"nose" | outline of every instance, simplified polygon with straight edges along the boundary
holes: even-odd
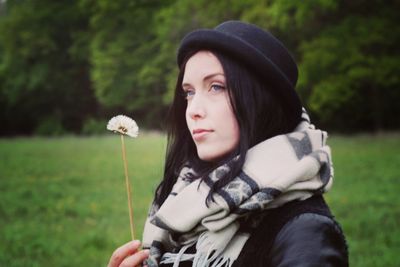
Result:
[[[192,120],[197,120],[205,117],[206,114],[205,105],[206,104],[201,94],[197,93],[188,101],[187,106],[187,113]]]

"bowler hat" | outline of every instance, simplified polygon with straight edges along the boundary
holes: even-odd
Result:
[[[215,50],[228,55],[241,62],[259,76],[264,83],[281,99],[283,106],[291,120],[296,124],[300,121],[302,109],[302,105],[299,97],[295,90],[297,80],[298,72],[296,63],[283,44],[270,33],[262,29],[255,25],[238,21],[228,21],[219,25],[213,29],[201,29],[190,32],[182,39],[177,55],[178,66],[181,66],[189,52],[201,50]]]

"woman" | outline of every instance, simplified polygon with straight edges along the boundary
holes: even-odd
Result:
[[[144,261],[150,266],[348,266],[347,246],[342,231],[333,218],[321,195],[331,188],[333,172],[329,147],[325,145],[327,134],[313,127],[294,89],[297,81],[297,66],[285,47],[273,36],[254,25],[236,21],[228,21],[211,30],[198,30],[190,33],[182,40],[178,53],[178,63],[180,71],[169,119],[169,139],[164,178],[159,186],[144,230],[143,241],[144,250],[137,252],[139,244],[136,240],[116,249],[108,266],[138,266]]]

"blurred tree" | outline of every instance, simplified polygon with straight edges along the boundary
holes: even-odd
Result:
[[[308,102],[312,110],[319,114],[323,121],[333,123],[338,127],[342,123],[354,129],[373,129],[377,131],[395,126],[400,126],[397,115],[393,118],[393,114],[400,114],[399,106],[395,103],[400,100],[400,94],[399,90],[400,80],[398,74],[400,70],[400,55],[396,48],[400,35],[399,27],[392,27],[392,21],[374,17],[362,17],[352,16],[344,19],[339,23],[313,40],[303,44],[302,79],[300,83],[303,89],[308,86],[313,85]]]
[[[399,128],[400,124],[398,117],[400,113],[400,106],[396,103],[400,102],[400,80],[398,75],[400,68],[400,54],[397,48],[400,37],[400,28],[396,26],[400,1],[364,1],[315,0],[299,1],[278,0],[267,1],[246,13],[246,18],[256,23],[264,25],[283,39],[294,51],[300,66],[300,70],[298,88],[306,105],[325,127],[344,131],[365,130],[373,130],[378,131],[382,129]]]
[[[162,104],[162,97],[165,86],[161,77],[164,70],[161,66],[151,67],[149,63],[159,53],[159,48],[155,42],[155,15],[161,7],[168,5],[170,1],[155,0],[115,1],[99,0],[101,1],[81,0],[81,6],[86,10],[90,10],[90,32],[91,36],[90,45],[91,78],[94,85],[96,97],[102,105],[135,114],[135,119],[140,119],[142,125],[159,128],[161,124],[159,119],[165,111],[166,106]]]
[[[400,114],[399,63],[399,53],[396,46],[400,36],[396,18],[399,1],[365,0],[346,1],[342,0],[248,0],[211,1],[201,0],[131,0],[127,1],[93,0],[58,1],[42,0],[9,0],[0,4],[0,120],[5,122],[1,132],[31,132],[35,129],[44,134],[53,128],[60,132],[64,130],[80,131],[84,122],[117,112],[132,113],[142,126],[159,128],[175,87],[177,71],[175,56],[179,41],[187,32],[200,27],[212,27],[225,20],[238,19],[257,24],[269,30],[285,43],[293,53],[300,67],[298,89],[306,106],[325,128],[343,130],[360,130],[400,128],[400,120],[394,114]]]
[[[36,128],[42,129],[47,128],[51,132],[51,124],[59,133],[62,128],[71,131],[78,131],[86,114],[92,112],[96,107],[96,102],[91,89],[88,72],[88,64],[86,55],[88,51],[87,40],[85,33],[88,23],[86,17],[74,2],[68,1],[60,1],[43,0],[39,1],[6,1],[7,9],[0,18],[0,82],[1,91],[0,95],[2,124],[2,134],[23,133],[30,133]],[[39,125],[43,123],[46,127]]]
[[[211,27],[223,20],[237,17],[249,5],[240,1],[219,1],[211,2],[203,0],[195,1],[184,0],[180,1],[174,0],[165,1],[161,0],[144,1],[115,2],[104,0],[100,1],[82,0],[81,4],[91,9],[90,29],[92,34],[91,46],[91,75],[96,94],[101,103],[109,107],[125,109],[144,120],[147,126],[160,127],[162,123],[158,118],[163,118],[168,105],[171,99],[171,93],[174,89],[177,73],[175,54],[180,39],[190,30],[200,27]]]

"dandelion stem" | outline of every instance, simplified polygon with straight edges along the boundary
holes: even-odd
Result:
[[[134,234],[134,229],[133,214],[133,210],[131,196],[131,188],[128,176],[128,172],[126,156],[124,140],[124,138],[123,134],[121,134],[122,152],[123,160],[124,164],[125,176],[126,187],[128,200],[128,204],[130,221],[130,227],[132,240],[134,240],[135,235]]]

